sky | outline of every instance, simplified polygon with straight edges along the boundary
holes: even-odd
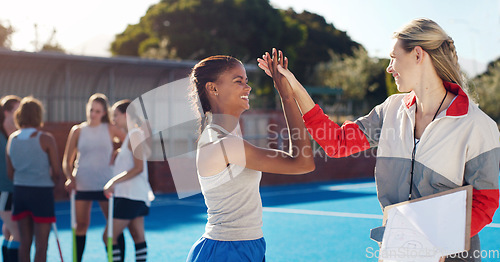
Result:
[[[461,65],[470,75],[483,71],[488,63],[500,57],[500,0],[421,0],[417,1],[393,0],[270,0],[273,6],[283,9],[293,8],[297,13],[305,10],[322,15],[338,29],[345,31],[353,40],[362,44],[368,51],[371,56],[387,58],[392,46],[392,33],[414,18],[426,17],[435,20],[454,39]],[[0,21],[10,23],[16,30],[12,39],[14,50],[34,51],[35,33],[34,24],[37,24],[39,42],[46,42],[55,28],[56,31],[55,40],[72,55],[110,56],[109,47],[115,35],[121,33],[128,24],[136,24],[150,6],[160,0],[88,0],[84,1],[66,0],[0,0]]]

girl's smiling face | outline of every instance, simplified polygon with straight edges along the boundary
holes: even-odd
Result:
[[[218,107],[225,112],[233,112],[241,114],[241,113],[250,108],[249,101],[249,96],[251,88],[248,84],[248,79],[245,68],[240,64],[222,73],[214,83],[216,91],[211,90],[217,94],[214,98],[214,102],[217,103],[217,107]]]

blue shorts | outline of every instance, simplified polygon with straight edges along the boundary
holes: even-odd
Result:
[[[236,241],[221,241],[209,239],[202,237],[192,246],[186,262],[265,262],[265,256],[266,244],[264,238],[254,240]]]

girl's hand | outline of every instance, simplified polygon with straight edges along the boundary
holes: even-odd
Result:
[[[272,77],[276,88],[282,98],[288,99],[293,97],[293,91],[289,84],[287,80],[278,70],[278,66],[283,68],[287,66],[287,61],[281,51],[277,51],[274,47],[272,53],[272,57],[266,52],[265,59],[269,73]]]
[[[267,61],[265,60],[266,58],[269,54],[267,52],[261,57],[263,58],[257,58],[258,66],[260,68],[269,76],[272,77],[271,73],[269,69]],[[284,57],[283,62],[284,68],[287,69],[288,69],[288,58],[286,57]],[[281,51],[280,52],[281,54]]]
[[[277,68],[280,74],[281,74],[287,79],[291,86],[294,92],[301,90],[303,87],[300,83],[295,77],[291,71],[286,68],[279,65],[278,64]]]
[[[111,180],[107,182],[103,189],[104,189],[104,195],[109,199],[114,193],[114,189],[115,185],[113,180]]]
[[[65,183],[65,189],[67,192],[71,192],[72,190],[76,190],[76,182],[74,178],[70,178],[72,179],[67,179]]]
[[[281,51],[279,56],[284,58],[279,60],[283,63],[276,63],[276,67],[279,73],[286,78],[287,85],[291,86],[291,94],[298,104],[300,109],[304,114],[312,109],[316,105],[312,99],[305,88],[300,84],[292,73],[288,69],[288,59],[282,56]],[[273,69],[273,63],[270,63],[270,57],[268,53],[264,54],[262,58],[257,58],[259,68],[260,68],[268,75],[274,78]],[[289,98],[290,92],[280,92],[281,98]],[[280,91],[280,89],[277,90]]]

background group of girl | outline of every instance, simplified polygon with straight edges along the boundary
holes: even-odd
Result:
[[[108,198],[114,196],[113,223],[113,261],[124,261],[125,244],[122,231],[128,227],[135,244],[137,261],[146,261],[147,251],[144,229],[144,216],[148,215],[152,193],[148,180],[146,157],[134,157],[129,141],[129,135],[140,136],[144,135],[139,127],[127,129],[127,107],[131,101],[123,100],[115,103],[110,111],[107,97],[102,94],[93,94],[87,104],[87,121],[74,126],[69,134],[61,164],[55,140],[51,133],[41,130],[43,126],[43,104],[34,97],[21,98],[11,95],[3,97],[0,102],[0,216],[3,222],[2,232],[4,237],[2,245],[2,254],[5,261],[30,261],[30,251],[34,236],[36,249],[33,261],[46,261],[46,253],[51,225],[55,220],[53,187],[64,174],[66,178],[65,187],[68,192],[75,191],[76,239],[76,253],[78,262],[82,260],[86,239],[86,233],[89,226],[92,202],[97,201],[107,220],[108,212]],[[121,147],[114,151],[114,142],[121,142]],[[102,237],[106,244],[107,227]],[[110,113],[112,111],[114,124],[111,124]]]

